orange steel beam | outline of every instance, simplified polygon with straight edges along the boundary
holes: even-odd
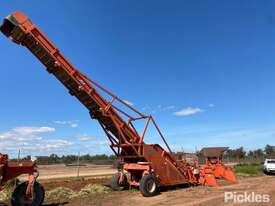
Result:
[[[98,120],[105,130],[112,133],[120,142],[125,144],[136,143],[143,143],[144,134],[140,136],[133,125],[128,126],[127,122],[118,114],[121,113],[132,120],[142,119],[148,117],[146,116],[106,89],[87,77],[73,66],[61,53],[54,45],[22,12],[16,12],[6,18],[1,28],[2,33],[3,33],[13,41],[26,47],[44,64],[49,72],[56,76],[64,85],[69,90],[70,94],[74,96],[90,111],[91,117]],[[116,100],[123,104],[138,115],[138,117],[134,117],[111,103]],[[169,151],[171,153],[173,153],[153,118],[151,117],[153,123]],[[96,88],[110,95],[113,99],[109,102],[104,99],[98,92]],[[126,153],[134,155],[138,155],[135,146],[131,149],[127,149]]]
[[[116,112],[113,106],[110,107],[106,114],[103,113],[104,108],[108,107],[108,102],[96,91],[95,86],[107,93],[136,112],[140,115],[143,115],[129,105],[95,82],[89,79],[74,67],[45,36],[22,12],[15,12],[5,20],[1,30],[3,33],[16,43],[20,44],[27,47],[46,67],[49,72],[53,74],[69,89],[70,93],[80,100],[81,103],[89,110],[92,117],[97,119],[104,125],[105,129],[112,132],[117,137],[119,132],[121,137],[120,142],[127,143],[137,141],[139,142],[140,137],[129,127],[127,125],[123,118]],[[132,150],[127,149],[127,153],[134,154],[138,153],[133,146]]]
[[[96,119],[104,130],[111,143],[110,147],[118,157],[122,157],[131,163],[138,163],[140,160],[150,162],[152,170],[151,172],[158,177],[160,181],[160,185],[169,185],[180,184],[194,181],[192,176],[193,168],[180,162],[176,161],[172,155],[172,151],[163,135],[152,116],[146,116],[121,99],[114,95],[94,81],[87,77],[74,67],[54,45],[30,20],[28,17],[21,12],[15,12],[6,18],[0,28],[1,32],[16,43],[24,46],[29,49],[46,68],[48,72],[52,74],[68,89],[70,94],[76,97],[89,111],[91,118]],[[143,139],[148,128],[149,121],[152,121],[153,125],[157,131],[167,148],[169,153],[164,150],[161,146],[157,144],[151,145],[145,144]],[[132,122],[141,119],[150,119],[146,123],[141,136],[137,131]],[[115,100],[122,104],[138,116],[134,117],[113,104]],[[98,91],[106,93],[112,98],[108,102]]]

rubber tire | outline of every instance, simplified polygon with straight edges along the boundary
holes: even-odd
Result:
[[[155,176],[151,175],[146,175],[141,178],[139,187],[141,194],[145,197],[151,197],[156,195],[159,194],[159,189],[157,183],[157,178]],[[149,181],[153,181],[155,185],[155,189],[153,191],[149,191],[147,186],[149,182]]]
[[[124,190],[127,186],[128,185],[127,183],[127,179],[125,175],[124,183],[121,185],[118,183],[118,180],[120,175],[121,174],[117,173],[113,175],[111,181],[110,187],[114,190],[116,191],[120,191]]]
[[[28,182],[24,182],[16,187],[12,195],[11,202],[12,206],[39,206],[43,203],[45,195],[45,191],[43,187],[40,183],[36,182],[34,184],[34,198],[31,200],[26,200],[25,197],[25,192],[27,188]]]

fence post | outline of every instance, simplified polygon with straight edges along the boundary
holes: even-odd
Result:
[[[77,177],[79,177],[80,169],[80,152],[78,152],[78,156],[77,165]]]

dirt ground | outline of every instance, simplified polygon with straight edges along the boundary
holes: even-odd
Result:
[[[78,191],[85,187],[86,185],[93,184],[101,185],[109,187],[110,181],[112,176],[111,175],[109,176],[100,176],[92,177],[74,178],[68,179],[64,178],[60,179],[53,179],[55,180],[49,179],[44,179],[39,181],[43,186],[45,190],[45,191],[49,191],[59,187],[63,187],[71,189],[74,191]]]
[[[44,204],[44,206],[88,206],[92,205],[105,206],[117,206],[115,205],[124,206],[132,205],[139,206],[156,206],[160,205],[187,206],[212,206],[229,205],[227,206],[236,205],[266,205],[275,206],[275,176],[262,176],[260,177],[252,177],[241,179],[239,184],[229,184],[223,181],[222,180],[220,188],[201,187],[203,186],[184,188],[171,188],[161,191],[160,195],[154,197],[146,198],[141,195],[138,190],[134,190],[117,192],[111,192],[107,194],[99,194],[85,198],[68,200],[64,199],[61,201],[49,201]],[[269,194],[271,201],[268,203],[249,203],[235,204],[232,202],[224,203],[224,192],[233,192],[242,193],[246,191],[249,193],[253,192],[257,194]],[[46,189],[52,189],[61,185],[78,190],[86,184],[104,184],[108,182],[110,178],[95,178],[83,180],[79,183],[72,181],[55,183],[45,182],[43,184]]]
[[[200,186],[196,187],[168,188],[163,189],[160,194],[154,197],[146,198],[141,195],[139,191],[135,189],[124,191],[110,191],[106,193],[98,193],[85,197],[76,197],[71,199],[64,197],[60,199],[54,200],[47,198],[43,206],[106,206],[126,206],[130,205],[141,206],[156,206],[160,205],[187,206],[200,206],[241,205],[264,205],[275,206],[275,176],[260,176],[256,177],[248,177],[240,179],[240,184],[231,184],[225,181],[221,181],[219,182],[221,186],[217,188],[213,188]],[[99,166],[97,165],[90,165],[80,168],[80,178],[76,178],[77,171],[77,167],[67,167],[60,165],[54,165],[52,166],[40,166],[40,175],[39,180],[47,191],[52,191],[59,187],[68,188],[76,192],[78,192],[86,186],[89,185],[108,185],[112,174],[117,171],[110,166],[106,165]],[[224,192],[235,192],[238,194],[246,192],[260,194],[269,194],[271,201],[268,203],[262,203],[234,204],[232,201],[228,203],[224,203]]]
[[[76,166],[67,166],[59,164],[60,165],[45,165],[47,166],[41,165],[39,167],[39,172],[40,174],[39,179],[48,179],[57,178],[72,177],[76,177],[78,172],[77,173],[78,169]],[[89,176],[106,175],[110,175],[114,174],[117,170],[115,169],[110,165],[97,165],[89,164],[86,166],[81,166],[79,169],[79,175],[82,176]]]

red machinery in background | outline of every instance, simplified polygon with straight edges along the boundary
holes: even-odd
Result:
[[[143,114],[92,80],[87,77],[74,67],[62,54],[58,49],[30,20],[27,16],[20,12],[15,12],[6,18],[0,28],[1,32],[16,43],[26,47],[46,68],[49,73],[54,75],[69,91],[71,95],[76,97],[88,110],[92,119],[96,119],[106,134],[110,142],[110,147],[118,158],[122,160],[119,172],[113,177],[111,185],[115,190],[129,186],[139,186],[141,193],[145,196],[152,196],[158,193],[158,188],[162,186],[185,184],[191,184],[196,185],[203,181],[206,184],[212,184],[212,182],[208,182],[208,178],[201,176],[198,164],[192,164],[176,160],[173,156],[170,148],[164,137],[152,116]],[[150,125],[154,127],[167,148],[168,152],[158,144],[146,144],[144,140]],[[139,120],[144,120],[144,127],[142,131],[138,131],[134,124]],[[210,173],[206,175],[214,178],[214,175]]]
[[[225,179],[234,183],[238,183],[238,180],[235,175],[231,167],[224,164],[223,161],[223,156],[224,152],[228,150],[228,147],[205,147],[207,148],[203,148],[200,152],[205,159],[205,166],[201,166],[201,174],[205,175],[209,173],[211,174],[208,181],[209,183],[210,181],[212,186],[218,186],[216,179]],[[213,178],[213,174],[214,176],[216,178]],[[203,182],[205,180],[202,180],[202,184]]]
[[[32,205],[39,205],[43,203],[45,193],[43,188],[36,180],[38,176],[38,172],[36,166],[36,161],[8,161],[8,155],[2,154],[0,152],[0,191],[3,190],[4,186],[8,181],[13,179],[21,175],[26,174],[28,175],[28,182],[25,182],[17,186],[13,192],[11,202],[13,206]]]

